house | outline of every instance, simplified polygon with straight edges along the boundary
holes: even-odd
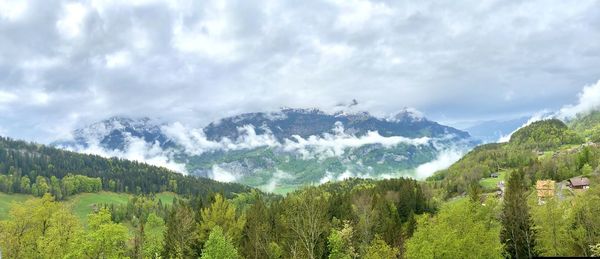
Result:
[[[551,180],[538,180],[536,183],[536,188],[538,199],[538,204],[544,204],[546,199],[554,197],[555,193],[555,181]]]
[[[575,177],[568,180],[567,179],[568,185],[571,189],[581,190],[588,189],[590,184],[590,182],[588,178],[584,177]]]

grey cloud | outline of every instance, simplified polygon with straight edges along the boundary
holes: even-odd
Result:
[[[576,103],[581,86],[599,80],[600,49],[600,3],[596,1],[455,1],[442,3],[430,1],[198,1],[27,1],[24,9],[0,3],[0,105],[0,121],[5,135],[44,142],[66,135],[71,128],[115,115],[159,117],[171,122],[182,121],[199,127],[218,118],[242,112],[272,110],[282,106],[330,108],[356,98],[364,108],[374,114],[388,114],[407,106],[417,107],[433,119],[450,122],[513,117],[545,109],[557,110],[565,104]]]

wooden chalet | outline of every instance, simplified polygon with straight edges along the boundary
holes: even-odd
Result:
[[[580,190],[588,189],[590,184],[590,180],[588,178],[584,177],[575,177],[568,180],[567,181],[568,185],[571,189]]]

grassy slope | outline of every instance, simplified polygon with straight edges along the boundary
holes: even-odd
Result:
[[[91,212],[94,204],[113,204],[117,205],[122,204],[126,204],[130,196],[129,194],[122,193],[102,192],[97,193],[86,193],[73,196],[69,198],[66,202],[73,212],[80,220],[81,222],[86,223],[87,221],[87,215]]]
[[[69,198],[65,203],[70,207],[75,215],[85,224],[87,221],[87,216],[92,210],[94,204],[126,204],[131,195],[124,193],[100,192],[98,193],[87,193],[79,194]],[[0,219],[6,219],[12,202],[21,202],[34,197],[30,195],[16,194],[10,194],[0,193]],[[173,193],[161,193],[156,196],[165,204],[172,204],[173,199],[177,195]]]
[[[489,191],[494,190],[496,189],[499,182],[501,181],[505,181],[506,175],[507,175],[507,171],[501,171],[499,174],[498,178],[484,178],[479,181],[479,183],[484,189],[484,191]]]
[[[32,198],[34,197],[30,195],[18,194],[12,194],[0,193],[0,219],[4,219],[8,217],[8,212],[10,208],[10,205],[14,202],[19,202],[17,203],[23,202],[28,199]]]

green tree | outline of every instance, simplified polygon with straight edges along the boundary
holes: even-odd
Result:
[[[362,191],[355,196],[352,202],[352,209],[355,215],[356,227],[358,237],[361,242],[361,248],[369,244],[373,237],[373,227],[375,224],[375,220],[377,212],[374,207],[373,202],[373,195],[368,191]]]
[[[573,255],[571,248],[572,239],[569,233],[570,221],[569,222],[570,205],[561,203],[555,199],[548,199],[544,205],[532,207],[532,213],[535,224],[535,230],[537,234],[536,247],[541,256],[564,256]]]
[[[593,252],[590,247],[600,243],[600,188],[594,187],[582,194],[583,195],[578,195],[573,201],[573,206],[570,218],[570,233],[573,243],[574,255],[581,256],[592,256]]]
[[[89,230],[86,236],[86,241],[83,246],[83,253],[86,257],[93,258],[121,258],[125,256],[128,238],[128,230],[125,226],[115,223],[112,221],[110,212],[107,209],[103,208],[97,213],[91,214],[88,217],[88,222]]]
[[[159,258],[163,251],[164,245],[164,235],[166,228],[164,220],[158,216],[154,213],[150,213],[144,226],[144,236],[143,240],[144,242],[143,248],[144,252],[144,258]]]
[[[587,176],[591,175],[594,170],[593,169],[590,165],[586,163],[581,169],[581,174]]]
[[[242,241],[242,251],[246,258],[253,258],[255,259],[268,258],[269,247],[271,232],[271,228],[269,220],[270,217],[268,209],[261,195],[256,193],[256,201],[250,206],[246,212],[246,223],[243,230]]]
[[[355,258],[358,256],[352,243],[353,235],[353,228],[347,220],[344,224],[343,228],[339,230],[333,228],[328,238],[329,255],[329,259],[350,259]]]
[[[20,191],[23,193],[31,193],[31,183],[29,177],[25,176],[22,176],[20,183]]]
[[[163,257],[168,258],[188,258],[197,257],[196,251],[194,250],[194,246],[197,241],[197,227],[193,210],[184,204],[174,204],[166,221],[165,245],[163,251]]]
[[[498,238],[500,231],[500,227],[495,218],[498,212],[496,203],[491,199],[485,206],[464,199],[443,206],[436,216],[423,215],[417,219],[417,227],[412,237],[407,241],[405,254],[407,258],[502,258],[502,245]]]
[[[61,204],[57,203],[51,195],[47,194],[41,198],[29,200],[22,204],[13,204],[9,212],[9,219],[4,221],[0,222],[0,247],[2,247],[3,256],[10,258],[34,258],[43,257],[44,249],[44,242],[37,242],[41,239],[59,238],[54,235],[56,229],[63,230],[60,226],[55,224],[61,224],[54,215],[59,212],[66,210]],[[75,233],[67,232],[63,232],[66,236],[64,238],[71,239]]]
[[[365,253],[362,258],[365,259],[396,259],[400,251],[396,248],[390,247],[385,241],[378,236],[376,236],[371,243],[367,248]]]
[[[234,205],[224,198],[219,194],[217,194],[214,201],[210,207],[202,209],[200,213],[199,236],[199,241],[202,243],[208,239],[210,233],[215,226],[219,226],[227,237],[231,238],[236,246],[240,244],[241,234],[245,224],[246,220],[244,215],[238,217],[236,213],[236,209]]]
[[[36,179],[37,192],[33,194],[40,197],[42,196],[50,191],[50,188],[47,182],[46,178],[45,178],[42,176],[38,176]]]
[[[313,259],[317,258],[321,258],[324,251],[324,246],[326,242],[326,233],[328,228],[327,213],[327,207],[329,194],[313,187],[309,187],[294,195],[288,196],[283,203],[284,209],[282,217],[283,224],[288,234],[287,243],[287,249],[292,257],[295,256]]]
[[[83,242],[83,230],[76,216],[71,213],[68,209],[63,208],[54,212],[49,221],[49,226],[45,235],[39,237],[37,244],[42,258],[75,258],[81,256],[78,252],[79,245]]]
[[[238,252],[235,247],[232,243],[230,238],[226,236],[220,226],[216,225],[210,233],[208,239],[205,243],[201,258],[204,259],[232,259],[239,258]]]
[[[504,205],[501,217],[502,227],[501,236],[501,240],[505,245],[506,254],[512,258],[530,258],[536,256],[535,245],[535,232],[533,228],[533,223],[529,211],[529,207],[527,203],[528,187],[523,170],[511,172],[508,181],[504,201]]]

